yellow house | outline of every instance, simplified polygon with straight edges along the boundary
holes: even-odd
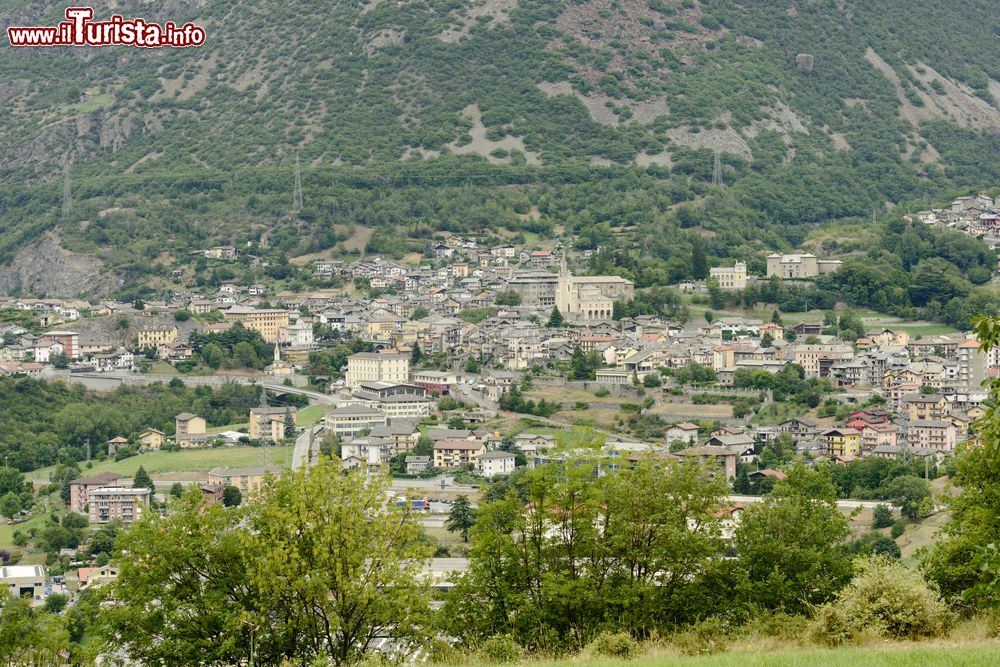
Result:
[[[367,319],[367,331],[369,339],[381,341],[389,341],[396,332],[401,330],[405,319],[390,312],[382,309],[371,314]]]
[[[274,309],[255,309],[242,306],[234,306],[222,313],[225,321],[234,323],[238,322],[247,328],[257,331],[266,342],[273,343],[279,340],[281,329],[289,326],[289,311]]]
[[[839,456],[859,456],[861,449],[861,433],[857,430],[853,428],[834,428],[824,432],[821,436],[826,446],[827,454],[832,457]]]
[[[175,439],[177,443],[183,447],[192,446],[200,443],[205,440],[206,428],[207,425],[205,419],[190,413],[181,413],[175,417],[175,424],[176,430]]]
[[[161,431],[151,428],[143,432],[139,437],[139,444],[142,449],[153,450],[159,450],[164,443],[166,438],[165,434]]]
[[[170,326],[152,327],[139,330],[137,333],[137,345],[141,348],[156,348],[162,345],[166,345],[171,344],[177,341],[178,334],[178,330],[176,326]]]

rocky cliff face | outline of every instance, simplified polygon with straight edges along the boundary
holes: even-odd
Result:
[[[102,273],[103,263],[99,258],[90,255],[74,253],[62,247],[57,234],[49,233],[40,240],[20,250],[9,265],[0,265],[0,295],[18,294],[38,297],[63,298],[104,296],[121,287],[122,279]]]

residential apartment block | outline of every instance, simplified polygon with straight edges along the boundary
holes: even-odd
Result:
[[[351,439],[357,436],[359,432],[387,425],[388,420],[386,414],[373,408],[360,405],[351,405],[338,408],[327,412],[324,421],[325,430],[337,436],[343,441]]]
[[[274,343],[280,340],[281,330],[289,326],[289,314],[287,310],[269,309],[257,309],[240,306],[233,306],[223,312],[224,319],[228,322],[240,322],[244,327],[258,332],[267,343]]]
[[[264,483],[267,478],[279,476],[283,470],[277,466],[260,466],[244,468],[215,468],[208,473],[208,482],[212,485],[234,486],[239,489],[244,496],[257,492]]]
[[[87,494],[87,500],[89,512],[89,520],[91,524],[104,524],[116,521],[120,521],[127,524],[139,519],[149,504],[151,492],[148,488],[129,488],[117,486],[107,486],[89,490]]]

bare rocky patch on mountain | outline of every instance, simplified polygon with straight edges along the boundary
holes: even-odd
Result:
[[[516,150],[523,154],[528,164],[540,164],[540,155],[527,149],[522,138],[509,135],[504,136],[497,140],[493,140],[488,137],[487,130],[482,121],[482,115],[478,105],[473,104],[463,110],[461,114],[472,122],[472,127],[467,135],[472,139],[466,143],[453,142],[447,145],[448,149],[453,153],[458,155],[475,154],[483,156],[490,162],[494,164],[510,164],[512,160],[508,153]]]
[[[24,293],[55,298],[103,296],[122,286],[121,278],[103,273],[103,262],[95,256],[75,253],[62,247],[58,236],[54,233],[46,233],[41,240],[18,251],[10,265],[0,265],[0,294]]]
[[[975,96],[970,88],[945,77],[926,65],[907,66],[910,75],[921,82],[926,90],[915,87],[907,88],[898,72],[872,48],[867,48],[865,58],[890,81],[899,99],[901,116],[915,127],[928,120],[945,119],[964,127],[1000,133],[1000,111],[985,100]],[[918,97],[922,105],[915,104],[908,94],[908,89]]]
[[[517,7],[517,0],[479,0],[466,9],[453,11],[452,16],[456,24],[439,34],[438,38],[445,42],[453,43],[468,35],[477,23],[484,23],[492,26],[509,21],[509,15],[512,10]]]

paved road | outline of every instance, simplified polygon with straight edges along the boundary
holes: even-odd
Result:
[[[850,500],[837,500],[837,508],[851,510],[860,508],[865,509],[872,509],[879,505],[886,505],[890,507],[896,507],[890,501],[872,501]],[[747,504],[757,503],[761,501],[762,497],[754,496],[730,495],[727,498],[729,502]]]
[[[495,411],[499,409],[497,404],[484,396],[482,392],[475,391],[471,385],[463,383],[457,383],[452,386],[454,397],[469,401],[477,405],[483,409]]]
[[[321,437],[322,427],[318,425],[305,430],[298,436],[297,436],[292,456],[292,470],[296,471],[302,468],[303,465],[312,465],[315,461],[318,454]],[[312,440],[313,448],[310,452],[310,440]]]
[[[395,478],[392,482],[392,490],[396,492],[404,492],[408,490],[439,491],[473,491],[477,489],[469,485],[455,483],[453,476],[438,477],[425,479],[405,479]],[[442,481],[445,483],[442,488]]]

